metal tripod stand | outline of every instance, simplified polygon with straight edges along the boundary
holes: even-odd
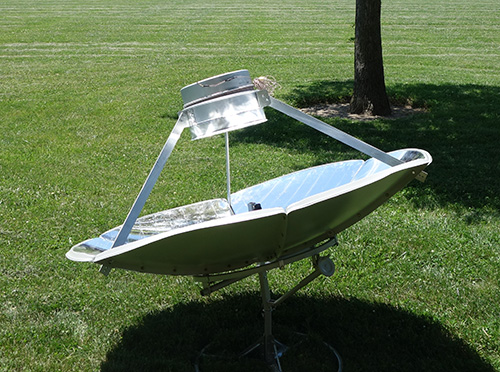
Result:
[[[253,274],[257,273],[259,276],[260,290],[264,320],[264,334],[259,340],[244,350],[239,357],[245,357],[253,353],[258,352],[273,372],[282,372],[280,360],[283,354],[287,351],[288,347],[275,339],[273,332],[272,317],[273,310],[291,296],[321,275],[328,276],[332,276],[335,270],[334,262],[327,256],[320,256],[318,253],[338,243],[334,238],[312,250],[286,258],[277,262],[265,264],[258,267],[241,271],[234,278],[235,273],[226,275],[222,277],[218,276],[219,281],[215,283],[197,277],[197,280],[202,281],[205,287],[201,293],[205,295],[224,287]],[[305,258],[302,256],[310,256],[311,254],[314,271],[304,278],[295,286],[276,300],[272,300],[267,274],[268,270]],[[339,355],[331,346],[327,345],[337,357],[339,366],[339,372],[341,369],[341,360]],[[201,372],[197,363],[196,366],[196,372]]]

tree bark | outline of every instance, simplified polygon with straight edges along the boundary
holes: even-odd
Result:
[[[350,113],[359,114],[365,113],[369,114],[386,116],[391,114],[391,109],[386,91],[383,65],[381,31],[380,21],[381,17],[381,0],[356,0],[355,39],[355,62],[354,89],[353,96],[350,103]]]

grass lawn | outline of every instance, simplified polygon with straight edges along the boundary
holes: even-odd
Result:
[[[107,277],[98,273],[96,265],[73,263],[63,255],[74,244],[122,223],[182,108],[180,88],[202,78],[244,68],[254,77],[272,74],[281,85],[275,96],[296,106],[345,100],[352,90],[353,64],[354,0],[271,1],[127,0],[2,0],[0,12],[0,371],[191,371],[198,352],[212,340],[237,348],[251,344],[262,332],[257,278],[252,277],[207,298],[199,296],[199,286],[187,277],[166,277],[115,270]],[[274,314],[276,327],[307,333],[334,346],[342,356],[345,371],[500,371],[500,11],[497,0],[398,0],[383,2],[382,31],[387,89],[393,102],[410,103],[427,111],[411,117],[360,122],[334,118],[326,121],[384,150],[412,147],[424,148],[434,156],[426,184],[414,182],[365,219],[339,235],[340,244],[330,252],[338,270],[332,278],[320,278],[279,307]],[[270,110],[268,123],[231,134],[233,190],[310,166],[360,155]],[[184,133],[143,211],[147,213],[225,195],[224,138],[218,137],[192,143]],[[283,361],[285,371],[330,371],[330,353],[312,345],[309,351]],[[308,260],[269,274],[272,288],[281,294],[311,270]],[[256,370],[255,365],[239,367],[225,363],[214,367],[217,371]]]

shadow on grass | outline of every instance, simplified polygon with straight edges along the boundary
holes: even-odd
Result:
[[[342,358],[345,371],[469,371],[484,372],[495,371],[461,340],[455,337],[433,320],[382,304],[373,304],[354,299],[332,298],[313,298],[302,296],[296,296],[289,299],[274,312],[275,334],[279,340],[285,330],[310,334],[312,341],[298,347],[294,352],[287,353],[282,359],[284,371],[337,371],[336,357],[325,347],[315,346],[326,342],[335,347]],[[194,302],[176,305],[170,309],[147,315],[136,324],[124,330],[119,344],[108,352],[106,361],[101,364],[101,371],[194,371],[194,362],[202,349],[208,344],[214,342],[213,350],[225,351],[230,355],[242,350],[259,338],[263,331],[263,320],[260,314],[260,297],[256,294],[239,294],[208,303]],[[212,362],[209,369],[207,363],[199,365],[203,371],[266,371],[267,367],[255,360]]]
[[[367,122],[355,122],[343,119],[322,119],[341,129],[385,151],[409,147],[421,148],[430,152],[434,160],[428,169],[429,177],[426,184],[412,183],[407,192],[416,194],[415,202],[424,207],[429,203],[429,194],[432,193],[432,202],[441,205],[459,204],[472,208],[489,208],[496,211],[500,210],[500,153],[499,149],[500,131],[500,87],[472,85],[445,85],[416,84],[412,85],[397,85],[387,88],[393,102],[411,102],[414,106],[428,108],[427,112],[395,120],[383,119]],[[258,141],[298,151],[308,151],[316,156],[318,164],[328,161],[335,161],[353,157],[358,159],[360,154],[272,110],[267,110],[270,125],[253,127],[240,134],[236,132],[233,137],[240,142]],[[283,99],[298,108],[323,103],[343,102],[351,93],[352,81],[336,82],[325,81],[298,87]]]

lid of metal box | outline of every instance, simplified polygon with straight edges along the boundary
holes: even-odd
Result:
[[[218,97],[243,91],[252,90],[254,89],[253,83],[248,70],[238,70],[208,78],[189,85],[181,89],[181,94],[184,104],[184,108],[191,106],[198,103]]]

